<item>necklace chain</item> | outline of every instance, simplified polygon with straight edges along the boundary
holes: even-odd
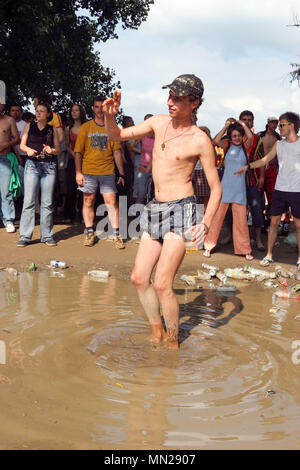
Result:
[[[189,129],[185,129],[184,131],[177,135],[169,139],[165,140],[165,137],[171,121],[170,120],[166,128],[163,141],[161,145],[161,148],[163,152],[165,148],[165,144],[170,141],[179,137],[185,133]]]

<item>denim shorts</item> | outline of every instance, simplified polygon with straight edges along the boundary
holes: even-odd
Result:
[[[149,233],[152,238],[162,241],[167,232],[172,232],[182,236],[186,230],[199,223],[195,196],[192,196],[174,201],[160,202],[154,199],[145,206],[140,221],[141,230]]]
[[[101,194],[117,193],[116,185],[115,182],[116,178],[115,174],[107,175],[94,175],[84,174],[85,180],[83,186],[78,186],[78,190],[82,191],[84,193],[93,194],[97,192],[98,186]]]

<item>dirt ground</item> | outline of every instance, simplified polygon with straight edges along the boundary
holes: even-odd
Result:
[[[136,240],[125,240],[125,250],[117,250],[112,242],[105,240],[100,240],[92,247],[83,247],[83,225],[66,225],[56,220],[54,227],[54,235],[58,245],[53,248],[40,243],[39,225],[36,225],[31,244],[23,248],[16,246],[19,236],[18,230],[14,233],[7,233],[4,227],[0,227],[0,265],[2,269],[8,266],[16,267],[21,270],[26,270],[30,263],[34,262],[37,267],[48,265],[51,259],[62,260],[66,261],[70,268],[74,268],[78,271],[84,272],[96,267],[111,271],[111,275],[121,279],[129,280],[138,247]],[[259,262],[266,253],[257,251],[253,246],[253,254],[255,258],[251,263],[247,262],[244,257],[234,255],[232,243],[222,246],[218,246],[210,259],[205,258],[202,251],[186,255],[180,268],[176,280],[182,273],[195,274],[203,262],[218,266],[222,269],[229,267],[239,267],[249,264],[255,267],[259,267]],[[274,248],[274,260],[284,266],[295,266],[297,259],[297,249],[287,245],[282,238],[278,238],[279,245]],[[263,238],[266,246],[267,235],[265,234]]]

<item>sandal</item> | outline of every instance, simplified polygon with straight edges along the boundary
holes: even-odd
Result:
[[[274,261],[273,259],[266,256],[267,257],[265,257],[260,261],[260,265],[266,267],[273,263]]]
[[[203,256],[208,257],[208,258],[211,257],[211,253],[209,249],[207,249],[203,252]]]
[[[254,259],[254,257],[251,253],[247,253],[249,254],[245,254],[247,255],[245,256],[247,261],[250,261]]]

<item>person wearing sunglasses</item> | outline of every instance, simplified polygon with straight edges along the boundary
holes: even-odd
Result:
[[[261,160],[245,165],[234,174],[242,174],[250,169],[257,168],[264,166],[274,159],[277,153],[279,168],[272,200],[271,211],[271,221],[268,236],[268,244],[267,253],[260,264],[263,266],[269,266],[273,261],[273,248],[276,241],[279,223],[281,219],[281,214],[285,211],[287,204],[291,209],[295,224],[298,249],[298,254],[297,267],[300,271],[300,139],[298,135],[300,124],[300,118],[298,114],[291,112],[286,112],[280,116],[278,126],[280,131],[280,135],[283,140],[276,142],[271,150]]]

